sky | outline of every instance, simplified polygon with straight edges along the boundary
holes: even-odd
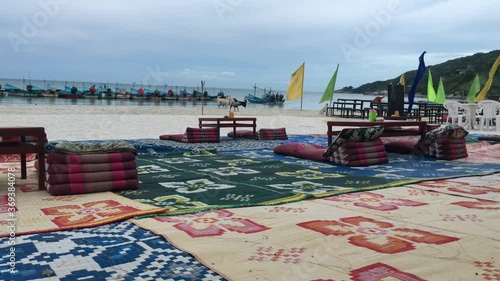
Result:
[[[426,50],[425,63],[431,66],[452,59],[500,48],[500,0],[471,1],[467,0],[357,0],[343,1],[321,0],[140,0],[84,0],[18,0],[3,2],[0,20],[0,78],[98,82],[155,85],[199,86],[203,80],[206,87],[250,89],[255,83],[260,88],[286,89],[292,73],[305,61],[304,90],[323,92],[339,63],[336,89],[348,86],[357,87],[366,83],[395,78],[403,73],[417,68],[419,55]]]

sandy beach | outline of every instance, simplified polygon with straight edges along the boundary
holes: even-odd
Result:
[[[203,109],[203,114],[201,108],[181,107],[122,107],[55,105],[11,105],[0,107],[1,126],[5,127],[18,126],[40,126],[45,128],[49,141],[63,141],[125,139],[158,138],[162,134],[172,134],[183,133],[187,127],[198,127],[198,117],[222,117],[228,115],[229,109],[207,107]],[[288,134],[326,134],[327,127],[325,122],[341,118],[327,117],[318,110],[290,110],[275,108],[258,109],[254,108],[243,108],[235,112],[235,117],[257,117],[257,129],[264,128],[276,128],[285,127]],[[494,131],[485,131],[471,130],[470,133],[499,134]],[[223,136],[232,129],[227,128],[220,131]]]
[[[0,107],[1,126],[5,127],[16,126],[40,126],[45,128],[49,141],[64,140],[72,141],[83,140],[89,140],[158,138],[160,134],[177,133],[183,133],[187,127],[198,127],[198,117],[222,117],[228,115],[229,110],[221,108],[204,108],[202,113],[202,108],[174,107],[106,107],[102,106],[32,105],[22,106],[11,105]],[[276,128],[285,127],[288,134],[326,134],[326,122],[334,119],[320,115],[319,111],[305,110],[289,110],[273,108],[266,109],[242,108],[235,112],[235,116],[257,117],[257,129],[264,128]],[[224,135],[231,129],[223,129],[220,135]]]

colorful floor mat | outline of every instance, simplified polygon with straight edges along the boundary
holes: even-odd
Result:
[[[204,210],[262,205],[276,205],[311,198],[317,198],[357,191],[375,189],[401,185],[412,181],[357,175],[342,174],[334,172],[326,172],[296,164],[285,163],[281,161],[264,161],[227,154],[219,154],[215,152],[206,151],[198,153],[170,154],[137,157],[140,186],[139,190],[117,192],[118,194],[137,201],[163,207],[168,207],[167,215],[174,215],[192,213]]]
[[[483,162],[475,161],[467,161],[467,158],[459,159],[464,161],[439,160],[431,157],[396,153],[389,153],[389,163],[381,165],[375,165],[363,167],[351,167],[339,165],[333,163],[312,161],[283,155],[275,154],[272,149],[262,149],[258,150],[221,151],[220,154],[231,155],[238,154],[238,156],[261,161],[267,161],[276,160],[288,163],[302,165],[311,169],[316,169],[321,172],[360,176],[373,177],[395,180],[422,181],[427,180],[444,179],[458,177],[484,175],[492,174],[500,171],[500,161]],[[500,154],[500,145],[491,148],[491,155]],[[489,158],[482,158],[488,161]]]
[[[173,217],[159,217],[131,220],[137,225],[162,235],[174,245],[198,257],[200,261],[231,280],[431,280],[497,280],[500,269],[498,258],[500,250],[500,203],[406,187],[397,187],[387,189],[347,194],[321,199],[300,201],[284,205],[217,210]],[[449,181],[443,181],[441,185],[447,185]]]
[[[33,166],[33,162],[29,162],[28,179],[20,179],[20,173],[10,173],[9,168],[14,169],[15,165],[11,163],[0,164],[0,221],[0,225],[4,226],[0,230],[0,237],[10,236],[14,232],[18,235],[48,232],[71,229],[96,226],[118,221],[137,216],[158,213],[166,209],[128,199],[110,192],[95,193],[66,196],[52,196],[47,191],[38,189],[37,174]]]
[[[225,279],[200,263],[192,256],[175,248],[161,237],[127,222],[120,222],[98,227],[16,237],[15,244],[3,249],[0,258],[0,279],[20,281],[33,280],[62,280],[66,281],[83,280],[141,280],[146,281],[189,280],[216,281]],[[10,238],[1,238],[0,243],[7,246]]]

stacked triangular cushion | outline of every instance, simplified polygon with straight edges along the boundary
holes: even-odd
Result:
[[[216,142],[220,142],[219,128],[196,128],[188,127],[184,133],[185,134],[170,134],[160,135],[159,138],[163,140],[169,140],[178,142],[191,143],[200,143],[207,142],[211,143]]]
[[[48,192],[53,195],[62,195],[109,191],[129,190],[138,188],[138,180],[137,167],[135,155],[136,152],[134,147],[126,143],[109,142],[97,143],[84,143],[64,142],[56,145],[47,156],[46,175],[46,187]]]
[[[388,157],[384,146],[380,138],[384,128],[383,126],[372,126],[370,127],[353,128],[343,129],[327,149],[323,155],[326,157],[330,157],[330,161],[339,164],[349,166],[367,166],[371,165],[384,164],[388,162]]]
[[[334,155],[330,157],[330,161],[343,165],[348,166],[367,166],[371,165],[384,164],[388,162],[388,156],[386,152],[385,147],[382,142],[380,138],[371,141],[360,142],[354,141],[349,141],[343,142],[333,154]]]
[[[451,160],[469,157],[468,156],[465,138],[469,133],[462,127],[455,124],[451,124],[446,126],[438,128],[428,132],[424,140],[419,145],[420,149],[427,155],[443,160]]]

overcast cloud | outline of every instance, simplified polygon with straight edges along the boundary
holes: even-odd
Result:
[[[488,52],[500,48],[500,16],[500,0],[471,1],[467,0],[446,1],[386,0],[381,1],[365,0],[336,1],[326,0],[252,0],[141,0],[102,1],[92,0],[18,0],[2,2],[2,15],[0,19],[1,77],[58,80],[156,84],[160,85],[197,86],[204,79],[208,87],[250,88],[253,84],[285,90],[292,73],[305,61],[305,91],[324,91],[338,62],[340,65],[336,88],[347,86],[358,86],[365,83],[397,77],[403,72],[417,68],[420,54],[427,50],[425,61],[427,65],[439,64],[447,60],[480,52]]]

